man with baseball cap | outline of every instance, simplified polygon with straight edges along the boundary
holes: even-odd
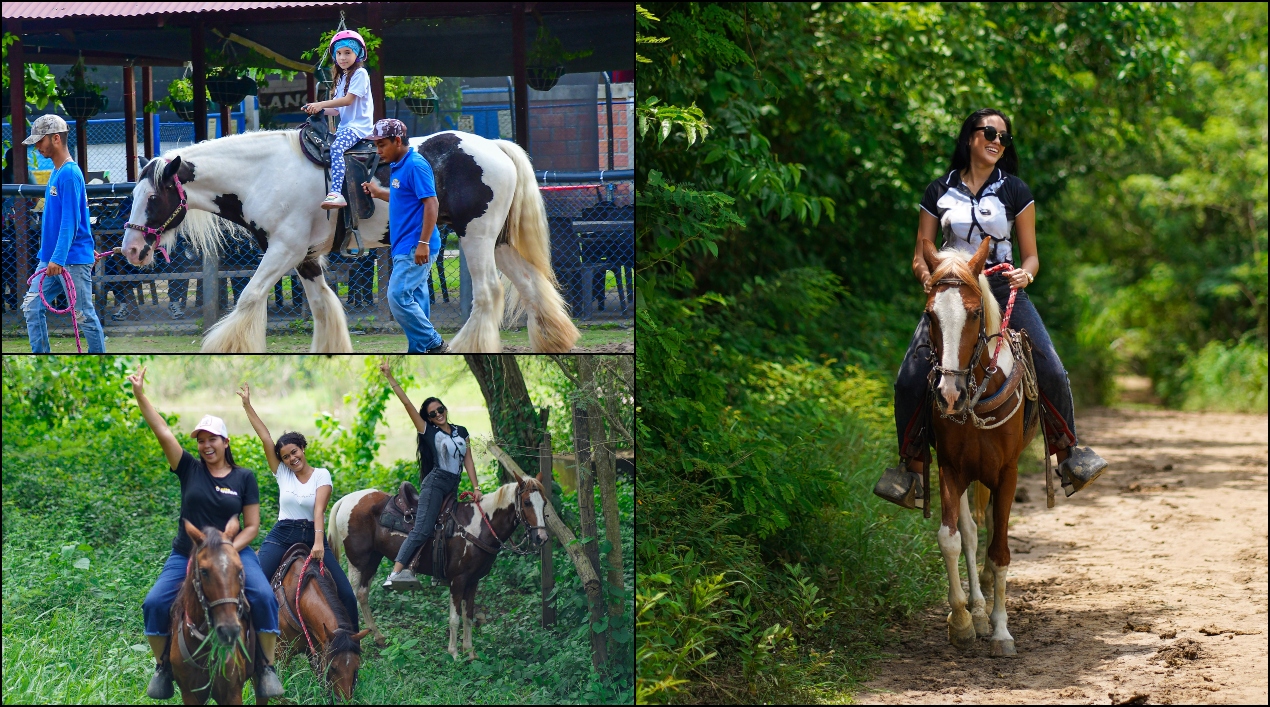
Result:
[[[391,163],[391,181],[389,190],[366,181],[361,186],[368,195],[389,202],[389,229],[393,267],[388,288],[389,307],[407,337],[408,353],[441,353],[445,343],[430,322],[430,300],[427,289],[432,260],[441,248],[440,234],[436,226],[439,209],[432,168],[426,159],[406,143],[406,127],[400,120],[384,119],[377,122],[370,138],[374,140],[380,159]]]
[[[24,140],[24,145],[34,144],[39,153],[53,161],[54,167],[46,188],[37,270],[47,267],[47,275],[35,277],[23,301],[22,307],[26,321],[30,346],[33,353],[50,353],[44,300],[51,300],[65,289],[64,274],[69,275],[75,291],[75,316],[79,317],[89,353],[105,353],[105,341],[100,321],[94,309],[91,277],[94,260],[94,241],[91,234],[84,175],[67,150],[68,124],[58,115],[43,115],[33,122],[31,135]]]

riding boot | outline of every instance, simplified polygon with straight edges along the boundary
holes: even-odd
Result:
[[[1062,482],[1062,487],[1065,493],[1069,497],[1089,484],[1099,477],[1107,467],[1108,463],[1089,447],[1082,448],[1073,446],[1068,449],[1068,457],[1060,463],[1058,469]]]
[[[873,489],[873,494],[907,509],[916,509],[916,500],[923,498],[922,491],[922,478],[920,474],[909,470],[903,465],[887,468],[882,476]]]
[[[174,694],[173,676],[170,664],[165,661],[156,663],[155,671],[147,689],[147,697],[158,700],[164,700],[172,698]]]
[[[282,697],[285,693],[284,688],[278,676],[273,663],[274,652],[278,634],[259,633],[258,638],[264,658],[264,664],[257,673],[262,694],[268,698]]]

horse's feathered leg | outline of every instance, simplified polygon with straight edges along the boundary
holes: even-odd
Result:
[[[311,353],[352,353],[353,349],[343,306],[335,292],[327,284],[323,274],[324,266],[321,260],[316,257],[301,262],[299,270],[305,291],[307,301],[313,316],[314,334],[311,349]]]
[[[284,247],[278,241],[267,250],[244,292],[237,294],[237,302],[231,313],[215,324],[204,337],[202,348],[203,353],[254,353],[264,352],[266,346],[267,298],[275,283],[290,270],[299,264],[304,256],[304,252]],[[203,296],[217,296],[209,292]]]
[[[580,335],[566,312],[563,300],[555,287],[545,274],[536,269],[509,245],[500,245],[495,250],[495,257],[498,269],[510,279],[514,286],[510,299],[511,309],[508,320],[517,319],[521,308],[525,309],[528,315],[527,324],[531,351],[538,353],[561,353],[569,351]]]
[[[468,319],[460,331],[449,344],[449,351],[456,353],[498,353],[502,352],[499,330],[504,304],[504,293],[496,267],[494,255],[494,243],[497,233],[486,233],[473,221],[461,243],[472,281],[472,309]]]
[[[968,489],[960,498],[959,531],[961,536],[962,548],[967,567],[970,601],[970,613],[977,636],[984,637],[990,633],[988,618],[985,612],[985,600],[977,579],[977,561],[978,529],[970,510]]]

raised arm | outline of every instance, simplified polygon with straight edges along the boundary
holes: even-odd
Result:
[[[418,432],[423,433],[426,429],[426,423],[416,407],[412,403],[405,392],[392,375],[389,363],[385,360],[380,365],[381,370],[387,378],[393,390],[406,409],[415,425]]]
[[[253,428],[262,442],[265,457],[269,465],[270,472],[276,474],[280,463],[275,451],[275,445],[267,428],[252,406],[249,398],[250,392],[248,384],[243,383],[237,393],[242,400],[245,411]]]
[[[171,468],[175,469],[182,458],[183,450],[176,439],[163,417],[157,412],[144,393],[144,379],[147,367],[143,366],[136,372],[126,378],[132,384],[134,395],[144,418],[158,440]]]

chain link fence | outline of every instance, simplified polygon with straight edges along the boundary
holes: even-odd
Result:
[[[581,321],[628,320],[633,316],[633,283],[634,275],[633,184],[630,173],[545,173],[538,174],[548,215],[555,272],[574,318]],[[226,245],[215,258],[204,258],[179,237],[167,263],[161,257],[149,268],[134,268],[121,255],[102,258],[94,266],[93,301],[107,334],[200,334],[232,308],[251,278],[263,255],[254,241],[226,221]],[[43,209],[43,186],[3,185],[3,230],[0,242],[0,279],[3,283],[3,326],[6,334],[20,335],[26,331],[21,305],[28,287],[25,281],[37,267]],[[328,255],[327,281],[343,302],[352,328],[361,330],[394,330],[385,294],[392,263],[385,247],[360,260]],[[470,312],[470,283],[457,235],[443,226],[443,250],[433,264],[429,281],[432,321],[440,329],[458,329]],[[90,222],[98,253],[119,246],[132,204],[130,183],[88,186]],[[311,317],[297,272],[293,271],[274,284],[268,300],[269,329],[303,331]],[[51,333],[71,333],[69,315],[47,315]],[[67,305],[55,300],[50,303],[60,309]]]

